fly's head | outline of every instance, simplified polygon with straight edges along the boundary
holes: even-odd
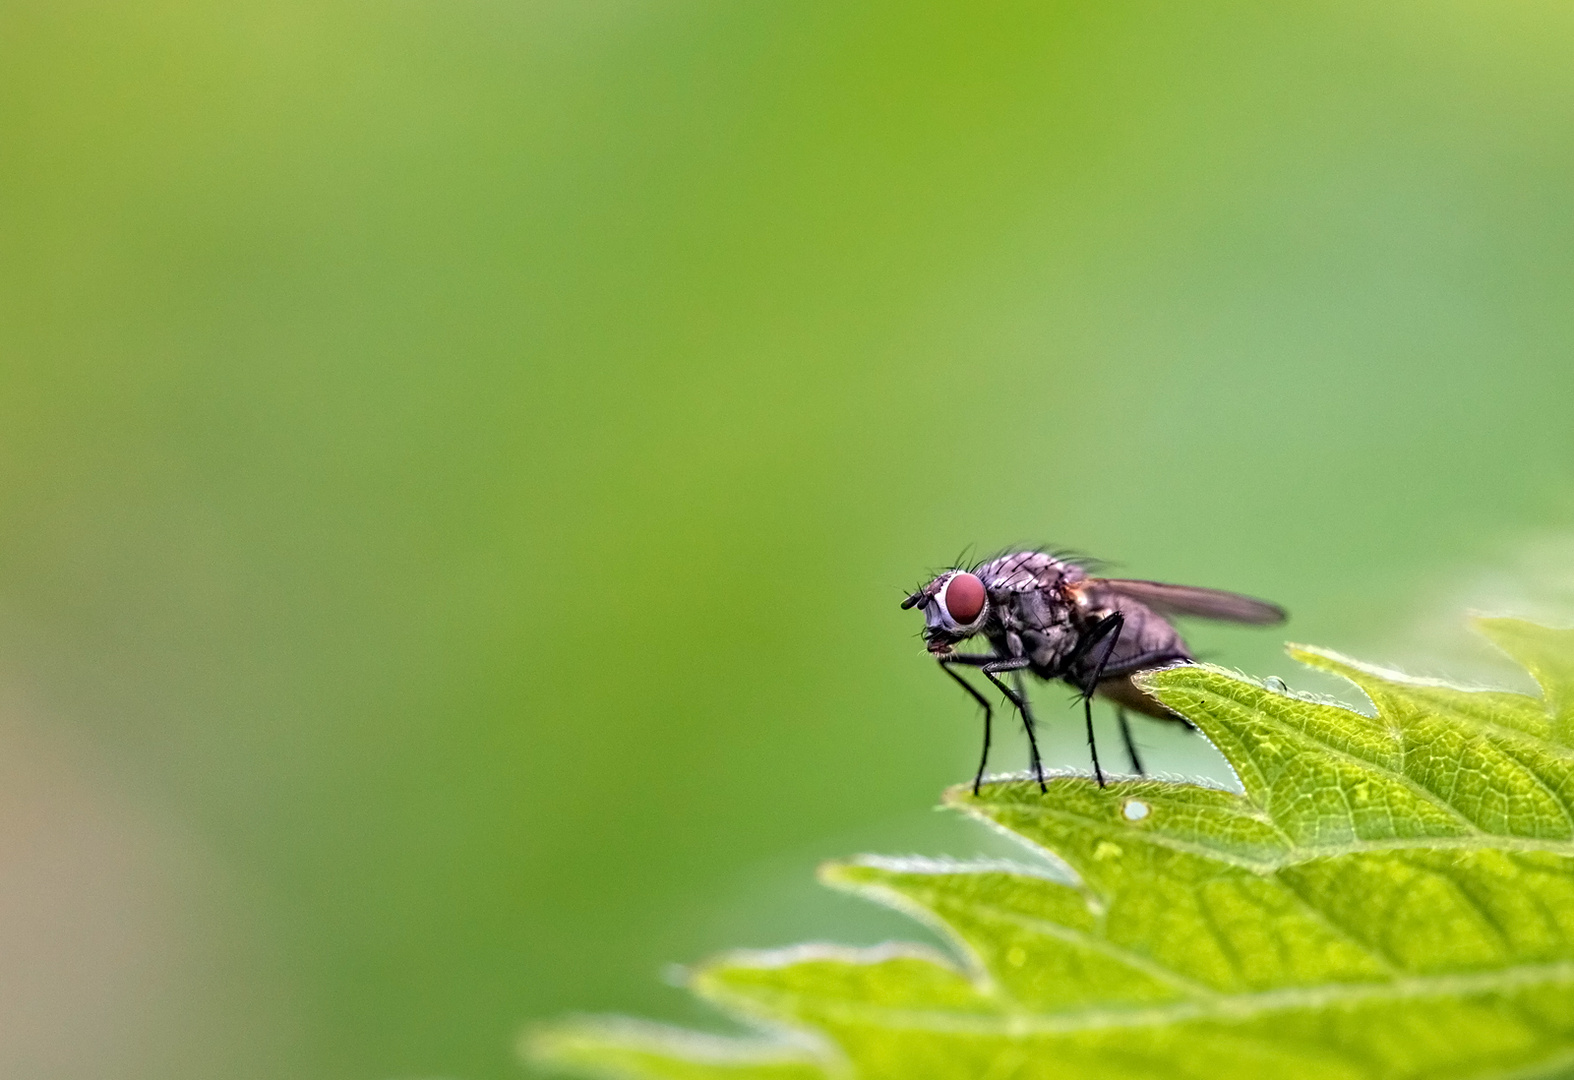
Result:
[[[903,601],[902,608],[921,607],[926,620],[924,635],[927,649],[932,655],[945,656],[952,652],[956,644],[981,632],[990,614],[990,605],[986,589],[978,576],[966,570],[951,570],[937,577]]]

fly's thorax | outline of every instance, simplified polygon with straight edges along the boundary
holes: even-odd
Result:
[[[1025,655],[1030,659],[1035,669],[1042,673],[1059,672],[1074,653],[1081,633],[1069,623],[1062,622],[1036,628],[1021,630],[1020,635]]]
[[[980,566],[976,572],[992,591],[1019,592],[1058,587],[1064,582],[1081,580],[1085,575],[1080,567],[1042,551],[1022,551],[1001,556]]]
[[[996,598],[999,628],[1013,639],[1013,655],[1025,655],[1040,673],[1057,671],[1074,651],[1081,632],[1081,625],[1063,582],[1056,580],[1047,584],[1009,593]]]

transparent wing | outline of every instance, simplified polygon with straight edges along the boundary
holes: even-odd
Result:
[[[1216,620],[1259,625],[1269,625],[1283,622],[1288,615],[1283,608],[1265,601],[1226,591],[1141,580],[1099,578],[1092,582],[1111,592],[1138,601],[1163,616],[1191,616]]]

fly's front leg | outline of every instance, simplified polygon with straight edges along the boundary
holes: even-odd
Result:
[[[974,687],[950,666],[954,662],[967,662],[962,657],[943,658],[939,661],[942,671],[960,685],[983,708],[984,720],[984,733],[982,754],[972,787],[974,797],[978,796],[981,783],[986,770],[991,738],[992,707],[986,698]]]
[[[1003,673],[1014,673],[1030,666],[1031,661],[1025,657],[1004,657],[975,654],[954,654],[940,661],[944,670],[961,684],[984,706],[986,711],[985,746],[985,759],[988,751],[990,715],[988,705],[975,689],[947,665],[954,664],[976,667],[990,680],[1017,709],[1023,721],[1030,745],[1030,758],[1035,778],[1042,791],[1047,791],[1043,776],[1041,759],[1037,748],[1034,721],[1025,693],[1021,692],[1019,676],[1016,691],[1005,685],[996,675]],[[974,785],[975,796],[984,770],[982,760]]]
[[[1042,792],[1048,792],[1044,779],[1041,760],[1036,742],[1035,723],[1025,694],[1020,692],[1020,678],[1015,674],[1032,663],[1026,656],[994,660],[981,666],[980,670],[1003,694],[1016,708],[1023,722],[1030,746],[1030,760],[1036,780]],[[1003,673],[1012,673],[1018,686],[1014,691],[996,676]]]

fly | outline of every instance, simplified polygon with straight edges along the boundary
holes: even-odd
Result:
[[[1032,769],[1042,791],[1046,789],[1035,734],[1035,721],[1024,688],[1022,671],[1046,680],[1062,679],[1081,693],[1094,776],[1101,788],[1105,783],[1092,728],[1091,699],[1097,694],[1114,702],[1125,747],[1135,773],[1145,774],[1125,715],[1128,709],[1159,719],[1187,724],[1185,720],[1139,688],[1131,678],[1135,673],[1195,660],[1169,618],[1187,616],[1266,626],[1283,622],[1287,613],[1275,604],[1230,592],[1140,580],[1093,577],[1079,565],[1040,550],[1007,554],[970,569],[953,569],[941,574],[903,600],[902,609],[921,607],[926,619],[924,633],[927,649],[948,676],[960,684],[984,710],[983,752],[972,789],[976,796],[984,775],[990,747],[992,711],[987,698],[955,669],[976,668],[1016,707],[1028,736]],[[992,648],[990,653],[958,653],[956,645],[981,634]]]

